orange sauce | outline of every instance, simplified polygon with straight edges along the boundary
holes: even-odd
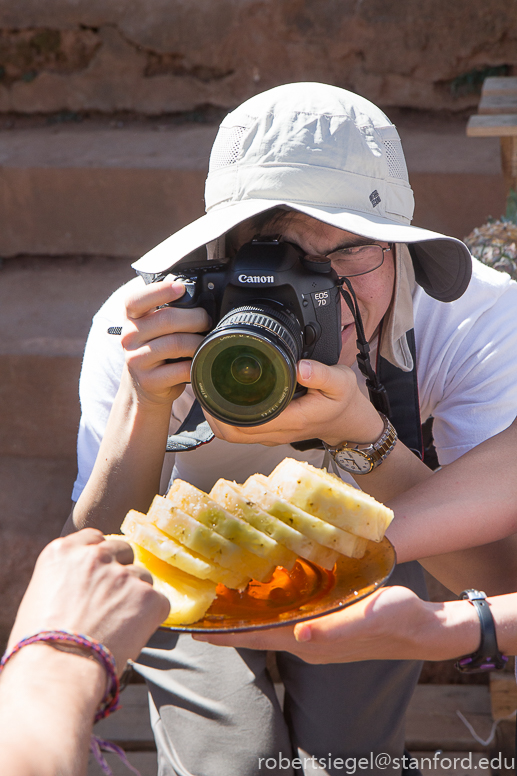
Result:
[[[282,567],[277,567],[268,583],[250,582],[245,590],[241,592],[228,588],[221,584],[217,585],[217,597],[206,614],[205,620],[219,620],[227,617],[258,620],[297,609],[307,603],[316,601],[325,595],[335,584],[334,573],[302,559],[298,559],[290,572]]]

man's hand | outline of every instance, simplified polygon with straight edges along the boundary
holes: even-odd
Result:
[[[305,395],[292,401],[277,418],[260,426],[248,427],[236,427],[222,423],[205,413],[215,435],[229,442],[248,444],[279,445],[318,437],[331,445],[340,443],[346,440],[362,443],[374,442],[383,432],[383,422],[371,403],[360,391],[354,372],[347,366],[328,366],[316,361],[304,360],[298,363],[297,374],[298,382],[309,389]]]
[[[113,652],[119,673],[123,671],[128,659],[135,659],[151,635],[166,618],[169,610],[169,604],[166,598],[152,588],[152,578],[147,571],[134,565],[132,548],[125,542],[105,539],[99,530],[88,528],[75,534],[55,540],[45,547],[37,561],[34,572],[19,609],[9,641],[9,649],[23,638],[41,630],[64,629],[85,634],[100,641]]]
[[[162,306],[177,300],[184,294],[184,285],[170,276],[163,281],[139,287],[126,298],[126,317],[121,336],[121,342],[125,352],[127,368],[137,395],[142,400],[152,403],[171,403],[182,393],[185,383],[190,382],[190,360],[204,337],[199,333],[207,330],[210,325],[209,316],[202,307],[184,309]],[[169,359],[184,359],[175,363],[168,363]]]
[[[367,598],[335,613],[288,627],[224,635],[193,635],[194,639],[220,646],[291,652],[306,662],[314,664],[339,663],[383,659],[426,659],[439,660],[456,656],[463,653],[462,645],[456,650],[445,639],[445,628],[440,620],[440,615],[443,605],[424,602],[408,589],[400,586],[381,588]],[[464,608],[464,614],[473,620],[474,641],[466,643],[468,649],[479,635],[479,629],[468,608]]]

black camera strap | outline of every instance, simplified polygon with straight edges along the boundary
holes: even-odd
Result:
[[[363,323],[354,290],[349,280],[342,276],[341,281],[347,286],[348,292],[341,286],[340,291],[354,318],[356,326],[358,351],[357,358],[358,367],[365,378],[370,400],[375,408],[389,418],[402,442],[418,456],[423,459],[423,443],[416,366],[416,349],[414,328],[405,333],[413,362],[413,368],[409,373],[392,364],[378,352],[376,370],[374,371],[370,361],[370,348],[365,336]],[[382,325],[381,321],[378,338],[379,344],[381,339]]]
[[[373,405],[376,409],[387,417],[391,419],[390,401],[386,390],[372,366],[370,360],[370,348],[364,332],[364,328],[358,305],[356,295],[350,282],[347,277],[342,277],[341,280],[340,292],[345,302],[349,308],[354,318],[356,327],[357,339],[356,343],[358,348],[357,361],[359,369],[365,378],[370,400]],[[348,293],[343,287],[343,283],[347,285]]]
[[[205,419],[201,406],[196,398],[188,414],[178,430],[176,434],[168,436],[166,447],[166,452],[184,452],[195,449],[212,441],[214,435],[209,424]]]

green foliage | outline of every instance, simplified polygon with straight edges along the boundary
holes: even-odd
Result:
[[[508,195],[506,203],[506,212],[503,220],[517,224],[517,193],[515,189],[511,189]]]
[[[450,84],[450,90],[453,97],[457,98],[475,93],[481,93],[482,84],[487,77],[498,77],[508,75],[510,69],[508,65],[501,65],[499,66],[492,66],[478,67],[453,79]]]

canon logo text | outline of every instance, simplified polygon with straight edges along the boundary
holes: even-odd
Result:
[[[274,276],[270,275],[253,276],[249,275],[241,274],[238,277],[239,282],[243,283],[247,283],[268,284],[274,283]]]

